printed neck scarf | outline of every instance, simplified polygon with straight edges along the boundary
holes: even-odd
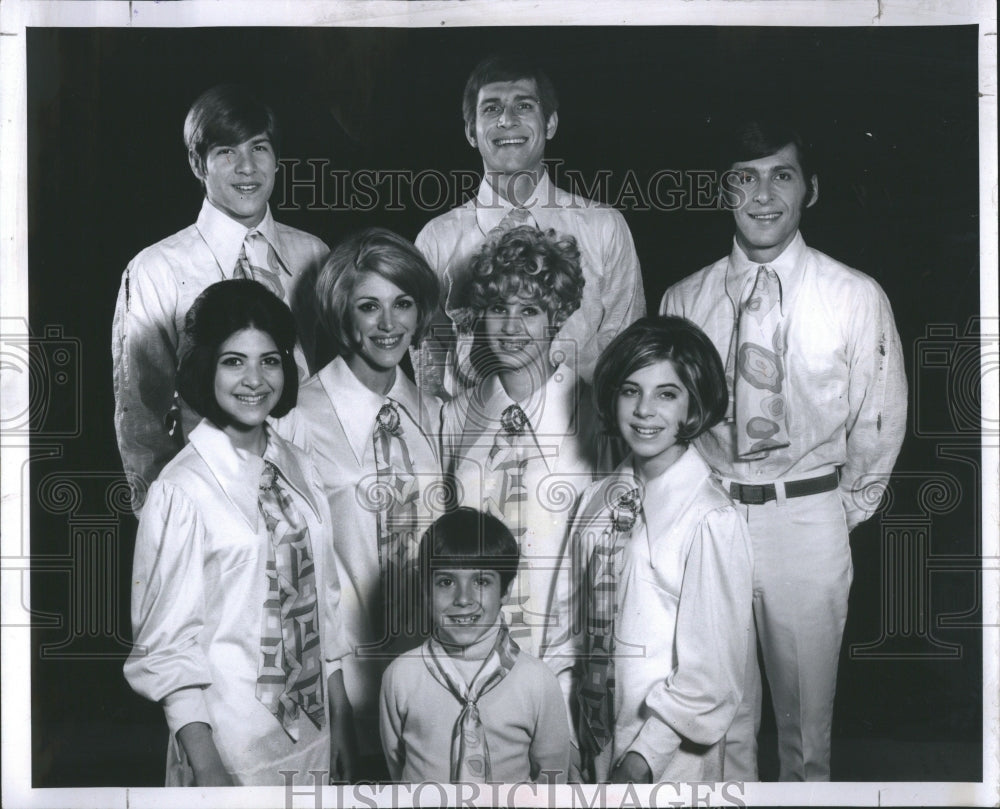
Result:
[[[485,783],[492,780],[491,764],[485,731],[478,708],[478,700],[496,686],[512,669],[521,650],[502,622],[494,645],[470,684],[466,685],[465,680],[458,668],[439,642],[433,638],[428,642],[429,655],[424,656],[425,663],[434,679],[449,691],[463,706],[453,729],[451,755],[451,782]]]

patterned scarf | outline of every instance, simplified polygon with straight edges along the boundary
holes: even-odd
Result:
[[[521,649],[511,636],[506,625],[501,623],[494,645],[470,684],[466,686],[464,677],[438,640],[432,638],[427,643],[424,661],[433,678],[449,691],[463,706],[453,728],[451,755],[451,782],[485,783],[492,780],[491,764],[485,731],[478,708],[478,700],[496,686],[512,670]]]
[[[268,589],[263,608],[259,663],[256,690],[257,699],[274,714],[292,740],[298,741],[297,719],[300,707],[319,729],[325,725],[325,706],[315,571],[309,532],[302,516],[290,495],[279,482],[279,472],[271,462],[265,462],[259,489],[259,507],[269,534],[266,570]]]

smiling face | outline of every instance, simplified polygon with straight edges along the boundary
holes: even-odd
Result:
[[[393,373],[410,345],[419,322],[419,313],[414,298],[392,282],[375,272],[364,272],[357,279],[351,294],[348,310],[351,321],[351,330],[355,351],[346,361],[358,378],[365,382],[375,377]]]
[[[475,643],[497,626],[500,611],[505,595],[501,587],[501,579],[498,571],[470,569],[436,569],[431,576],[431,600],[434,631],[438,640],[445,644],[461,647],[466,647]]]
[[[284,383],[284,372],[280,353],[272,337],[267,333],[251,327],[234,333],[220,345],[214,379],[214,395],[219,406],[227,418],[226,423],[220,426],[236,446],[246,449],[254,448],[263,436],[263,422],[281,399]]]
[[[195,155],[189,155],[192,169],[196,175],[204,184],[207,199],[216,208],[248,228],[256,226],[265,216],[268,201],[273,189],[277,167],[277,159],[273,148],[267,136],[262,133],[236,145],[218,145],[209,147],[202,166]]]
[[[518,371],[532,368],[542,370],[547,369],[550,346],[553,334],[549,314],[536,297],[516,295],[493,304],[484,315],[483,326],[485,337],[500,371]]]
[[[489,83],[480,88],[477,99],[475,123],[466,133],[470,144],[478,149],[483,159],[484,171],[509,175],[518,172],[541,172],[546,141],[555,135],[558,119],[554,111],[546,121],[542,111],[536,81],[532,79]]]
[[[616,423],[622,436],[634,454],[637,467],[649,478],[655,477],[669,467],[683,454],[685,446],[677,441],[678,428],[689,416],[689,395],[670,360],[660,360],[632,372],[620,386],[616,398]]]
[[[795,145],[789,144],[774,154],[754,160],[736,162],[731,168],[734,186],[742,196],[741,206],[734,211],[737,242],[751,260],[757,263],[765,263],[777,258],[797,233],[803,210],[815,203],[818,196],[818,181],[816,176],[804,178]]]

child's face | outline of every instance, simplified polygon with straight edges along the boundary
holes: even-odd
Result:
[[[498,571],[473,569],[439,569],[432,572],[431,593],[432,613],[435,635],[443,643],[463,647],[470,646],[496,627],[505,594],[502,590]]]
[[[676,442],[679,425],[688,417],[689,394],[679,378],[672,362],[668,360],[661,360],[632,372],[621,385],[616,396],[616,417],[618,429],[639,462],[651,477],[661,473],[676,461],[684,452],[684,447]]]
[[[485,337],[500,370],[521,370],[531,367],[540,367],[547,361],[552,338],[549,314],[537,297],[516,295],[494,303],[486,312],[484,318]]]
[[[215,369],[214,394],[219,407],[229,420],[223,428],[237,446],[244,446],[258,436],[264,421],[280,400],[284,384],[284,371],[280,352],[270,334],[251,327],[237,331],[221,344]]]

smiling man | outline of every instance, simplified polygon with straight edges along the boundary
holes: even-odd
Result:
[[[314,339],[314,316],[306,301],[307,280],[325,260],[329,249],[316,237],[273,221],[268,204],[277,172],[278,128],[273,112],[242,87],[227,84],[207,90],[193,104],[184,123],[184,136],[191,168],[206,194],[197,223],[141,251],[125,269],[115,310],[112,345],[114,369],[115,425],[123,466],[133,488],[133,505],[138,513],[147,487],[183,444],[200,417],[175,394],[175,380],[186,312],[197,296],[212,283],[229,278],[250,278],[263,284],[293,308],[301,335],[295,358],[302,377],[309,371]]]
[[[443,309],[420,350],[414,352],[414,365],[421,388],[446,400],[477,381],[470,362],[470,343],[456,340],[451,317],[465,306],[469,264],[490,233],[527,223],[577,240],[585,283],[581,307],[561,326],[559,343],[570,346],[567,361],[585,381],[591,379],[598,355],[616,334],[645,313],[645,300],[637,255],[628,226],[619,211],[560,189],[551,183],[543,165],[546,143],[555,136],[558,125],[558,101],[554,87],[546,74],[534,65],[518,58],[491,56],[477,65],[466,83],[463,101],[466,140],[482,156],[484,176],[476,195],[463,205],[430,221],[419,234],[415,243],[442,279]]]
[[[906,424],[906,384],[899,338],[888,299],[874,279],[806,246],[798,228],[803,211],[817,202],[819,186],[801,137],[791,128],[772,122],[751,122],[737,129],[725,153],[724,201],[733,209],[736,232],[731,254],[667,289],[660,313],[684,316],[706,331],[725,361],[730,403],[726,419],[695,442],[749,522],[754,556],[754,615],[763,664],[776,710],[781,780],[830,780],[830,738],[837,669],[853,571],[848,532],[873,513],[901,446]],[[757,780],[756,733],[759,726],[761,691],[756,655],[748,663],[744,702],[727,737],[725,778]]]

